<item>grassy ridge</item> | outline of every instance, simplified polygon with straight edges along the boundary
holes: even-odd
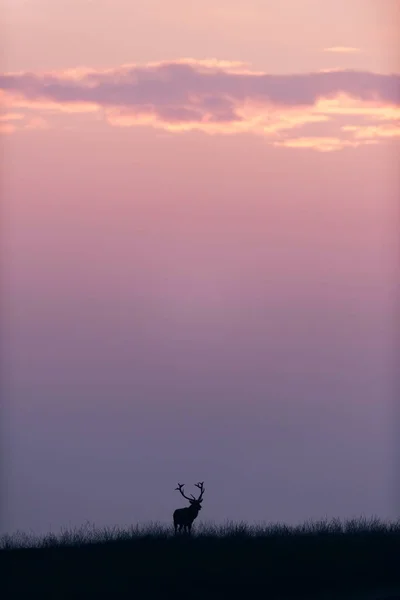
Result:
[[[400,586],[400,524],[361,519],[342,523],[338,520],[306,524],[296,527],[279,525],[265,526],[249,526],[243,523],[220,526],[208,525],[199,526],[191,539],[183,535],[174,537],[171,529],[156,523],[144,528],[136,527],[126,530],[111,528],[100,531],[90,526],[40,538],[19,534],[0,538],[1,561],[7,568],[6,599],[27,593],[56,598],[169,598],[257,598],[322,597],[329,593],[344,594]]]

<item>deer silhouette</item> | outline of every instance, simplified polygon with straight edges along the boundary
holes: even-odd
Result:
[[[190,506],[185,508],[177,509],[173,512],[173,517],[175,533],[176,535],[178,528],[180,532],[182,528],[190,534],[193,522],[201,509],[201,504],[203,500],[203,495],[205,490],[204,486],[204,482],[200,482],[194,485],[200,489],[200,496],[196,499],[191,493],[191,498],[185,495],[183,490],[184,484],[178,484],[177,490],[181,493],[182,496],[190,502]]]

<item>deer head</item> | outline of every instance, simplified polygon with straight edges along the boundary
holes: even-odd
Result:
[[[195,498],[193,494],[191,494],[191,498],[185,495],[184,490],[184,484],[179,484],[178,482],[178,487],[174,489],[179,491],[183,497],[189,501],[192,507],[198,509],[196,510],[201,510],[201,504],[203,500],[203,495],[205,490],[204,486],[204,482],[199,482],[195,484],[195,486],[200,489],[200,494],[198,498]]]

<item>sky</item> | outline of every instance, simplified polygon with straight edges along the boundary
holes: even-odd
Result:
[[[45,532],[80,526],[88,521],[99,527],[159,521],[170,524],[173,510],[186,504],[175,489],[179,481],[193,494],[195,481],[206,482],[201,521],[302,522],[309,519],[366,517],[397,518],[399,509],[396,397],[399,391],[397,370],[400,71],[397,36],[400,19],[400,0],[193,0],[146,0],[0,0],[2,39],[0,62],[1,208],[1,397],[2,490],[0,532]]]

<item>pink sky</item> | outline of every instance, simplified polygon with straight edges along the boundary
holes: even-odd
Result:
[[[2,528],[43,530],[93,521],[100,526],[158,519],[166,522],[180,501],[173,490],[177,482],[207,481],[203,519],[281,520],[291,522],[324,516],[395,515],[395,447],[392,433],[395,390],[395,334],[397,286],[398,158],[400,132],[400,76],[397,41],[400,7],[398,0],[331,0],[292,0],[150,1],[138,3],[127,0],[0,0],[5,41],[0,74],[4,272],[4,391],[7,428],[6,498]]]

